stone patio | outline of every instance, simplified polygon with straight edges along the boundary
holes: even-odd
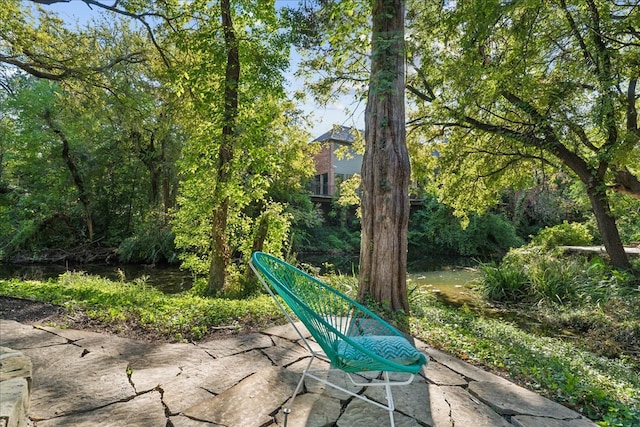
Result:
[[[279,326],[254,334],[194,344],[151,343],[91,332],[31,326],[0,318],[0,346],[10,348],[29,358],[33,366],[30,401],[25,407],[28,425],[39,427],[75,426],[206,427],[220,426],[259,427],[284,425],[281,409],[293,392],[302,371],[306,367],[309,355],[291,326]],[[568,409],[508,381],[416,341],[416,347],[429,356],[429,363],[411,385],[394,388],[396,426],[457,427],[461,426],[576,427],[596,426],[591,421]],[[389,424],[386,411],[309,379],[302,394],[297,397],[287,424],[291,427],[304,426],[374,427]],[[359,389],[354,390],[384,404],[383,391],[376,388]],[[15,407],[3,382],[1,386],[1,407]],[[21,426],[11,419],[1,412],[0,427]],[[346,381],[336,371],[333,380]]]

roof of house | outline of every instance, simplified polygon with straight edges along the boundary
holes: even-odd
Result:
[[[356,140],[352,132],[354,128],[345,126],[338,125],[334,125],[331,130],[327,132],[316,138],[313,142],[323,142],[332,141],[340,143],[351,144]]]

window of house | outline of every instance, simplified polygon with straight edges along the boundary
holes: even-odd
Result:
[[[326,173],[321,175],[321,190],[320,194],[325,195],[329,195],[329,180],[328,173]]]
[[[316,175],[315,176],[312,182],[312,194],[321,195],[329,195],[329,179],[328,172],[324,174]]]

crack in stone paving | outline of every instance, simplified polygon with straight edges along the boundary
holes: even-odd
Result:
[[[159,385],[154,389],[159,392],[160,396],[160,401],[162,405],[167,420],[169,420],[169,417],[173,415],[177,415],[178,414],[172,414],[169,408],[164,401],[164,389]],[[170,423],[170,421],[167,422]]]
[[[357,397],[351,397],[340,401],[341,405],[339,414],[336,420],[335,425],[337,425],[337,423],[344,414],[348,405]]]
[[[257,351],[263,356],[273,365],[271,366],[278,366],[276,362],[262,349],[258,349]]]
[[[448,416],[450,421],[451,427],[455,427],[455,421],[452,416],[452,406],[448,399],[446,398],[446,394],[443,398],[449,408],[449,411]]]
[[[107,403],[103,405],[91,407],[84,410],[72,411],[51,417],[52,418],[43,418],[41,419],[33,418],[34,421],[43,421],[50,420],[67,417],[75,415],[84,414],[88,413],[122,403],[126,403],[138,397],[149,393],[155,390],[149,390],[141,393],[137,393],[129,397]]]
[[[199,389],[204,391],[210,394],[214,397],[218,395],[220,393],[217,393],[203,386],[200,386]],[[248,377],[243,378],[243,380],[247,378],[252,375],[246,376]]]

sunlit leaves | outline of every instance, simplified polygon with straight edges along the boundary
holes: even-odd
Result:
[[[348,1],[322,1],[306,3],[304,7],[291,13],[299,37],[296,46],[301,57],[298,76],[304,78],[313,97],[320,103],[326,103],[343,94],[348,94],[358,99],[364,99],[369,78],[370,30],[371,7],[369,2]]]
[[[637,130],[626,130],[626,116],[629,103],[625,94],[631,78],[638,72],[628,65],[637,59],[637,41],[631,33],[638,25],[633,8],[608,2],[593,2],[597,15],[585,2],[528,0],[521,2],[479,1],[461,2],[408,2],[408,42],[412,66],[409,70],[408,84],[412,89],[410,131],[413,159],[425,158],[436,148],[439,155],[438,168],[441,194],[460,209],[472,209],[492,205],[502,185],[526,185],[532,169],[557,168],[564,164],[575,171],[575,166],[557,157],[559,144],[595,170],[609,164],[630,165],[637,163],[630,141],[637,141]],[[434,172],[413,167],[415,173],[429,174]]]
[[[223,231],[233,252],[250,253],[253,242],[253,231],[264,216],[269,218],[269,227],[266,244],[276,252],[287,239],[289,219],[284,206],[273,201],[271,195],[278,187],[293,193],[300,191],[300,178],[311,171],[310,157],[305,155],[304,147],[309,135],[296,129],[297,114],[285,96],[283,73],[288,65],[288,43],[271,0],[250,4],[239,1],[231,3],[233,27],[238,50],[240,73],[237,89],[238,101],[237,111],[233,111],[235,132],[226,143],[230,155],[224,164],[230,172],[222,179],[217,168],[222,164],[219,158],[224,126],[228,125],[229,111],[224,109],[228,46],[225,42],[219,4],[193,2],[186,6],[191,23],[171,35],[182,52],[176,66],[175,88],[187,102],[182,121],[188,132],[180,165],[183,176],[182,189],[174,223],[177,245],[185,250],[185,266],[201,273],[206,272],[206,261],[217,248],[212,247],[210,239],[214,211],[228,199],[227,229]]]

